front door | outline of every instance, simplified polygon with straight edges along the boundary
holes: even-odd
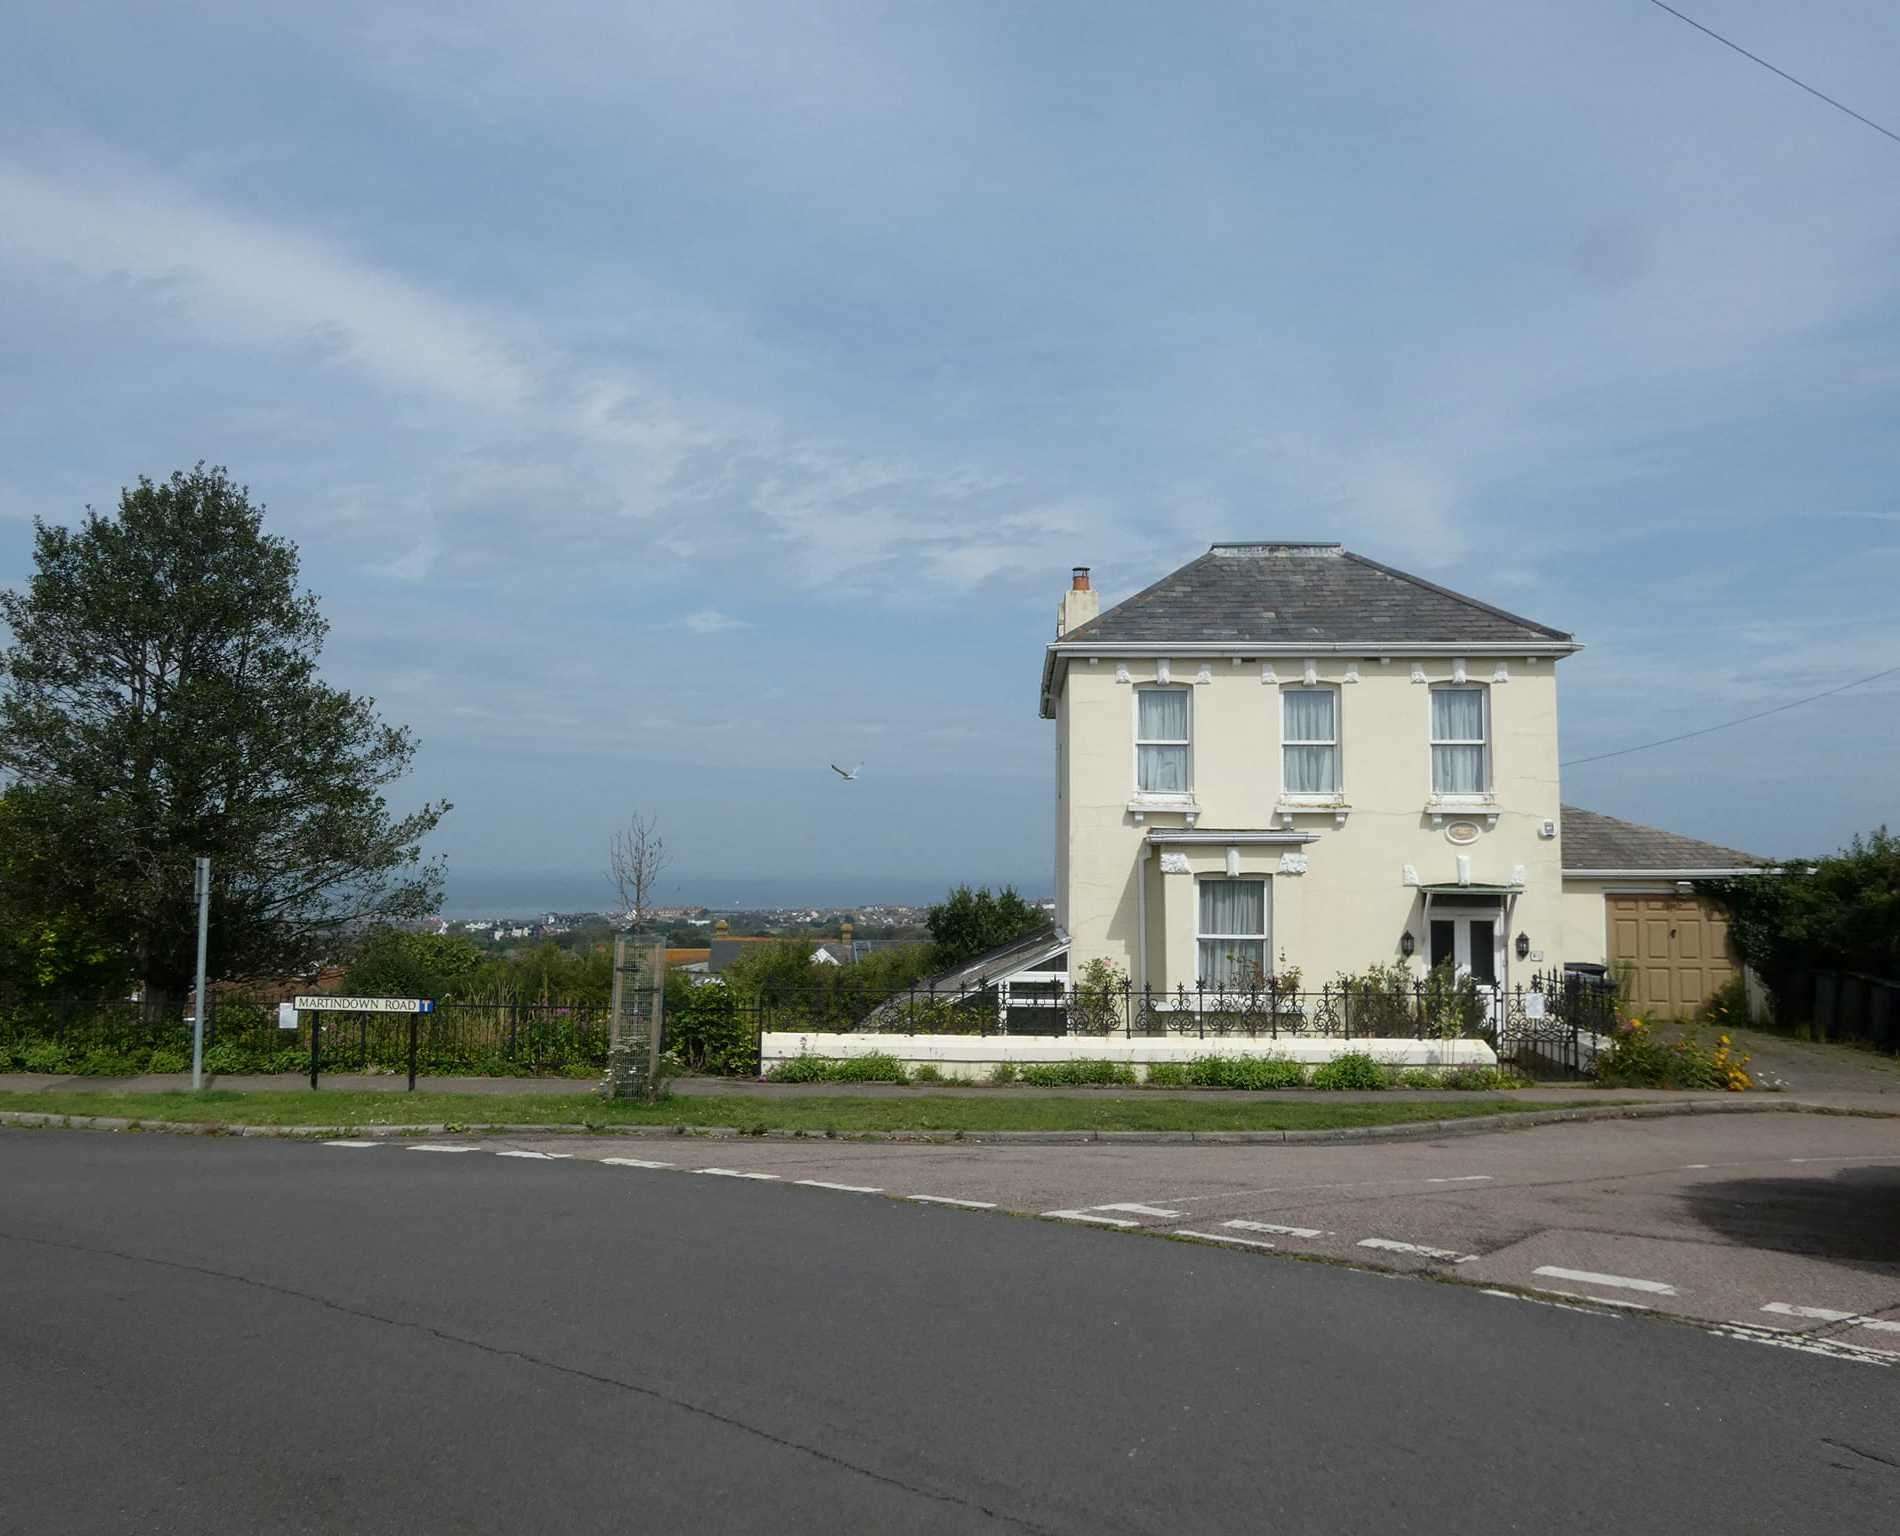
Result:
[[[1497,913],[1493,911],[1481,915],[1460,913],[1448,916],[1434,916],[1430,925],[1430,963],[1434,969],[1443,964],[1450,964],[1459,976],[1471,975],[1481,986],[1494,987],[1498,981],[1497,938],[1499,927]]]

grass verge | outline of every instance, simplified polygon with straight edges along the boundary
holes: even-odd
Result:
[[[340,1127],[422,1124],[468,1127],[504,1123],[574,1127],[643,1126],[797,1131],[843,1135],[871,1131],[1141,1131],[1302,1130],[1368,1127],[1603,1104],[1601,1099],[1542,1105],[1486,1096],[1457,1101],[1310,1103],[1191,1101],[1138,1095],[1089,1097],[830,1097],[765,1101],[750,1097],[674,1097],[652,1106],[562,1095],[507,1095],[271,1092],[241,1093],[212,1090],[200,1093],[0,1093],[0,1110],[169,1122]]]

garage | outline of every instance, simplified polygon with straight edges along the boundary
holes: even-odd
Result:
[[[1687,1019],[1738,971],[1723,913],[1695,894],[1694,882],[1762,875],[1772,867],[1769,862],[1744,852],[1567,805],[1561,819],[1565,921],[1563,960],[1607,964],[1632,1012],[1648,1018]]]
[[[1692,896],[1673,894],[1615,894],[1606,896],[1611,972],[1627,985],[1631,1010],[1645,1017],[1688,1018],[1737,971],[1729,950],[1726,920],[1707,903]]]

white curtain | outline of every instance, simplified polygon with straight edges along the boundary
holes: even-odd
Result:
[[[1290,794],[1335,794],[1339,786],[1337,763],[1336,694],[1327,690],[1290,690],[1283,693],[1283,741],[1290,743],[1335,743],[1331,745],[1287,745],[1283,747],[1283,778],[1285,791]]]
[[[1249,989],[1260,986],[1265,973],[1266,881],[1237,879],[1200,881],[1200,933],[1227,936],[1199,940],[1199,979],[1208,986]]]
[[[1433,790],[1443,794],[1479,794],[1485,792],[1484,697],[1481,689],[1440,689],[1432,693],[1432,732],[1436,742],[1465,742],[1469,745],[1433,745]]]
[[[1185,689],[1144,689],[1137,693],[1138,720],[1137,735],[1141,742],[1177,742],[1181,745],[1142,745],[1138,747],[1138,786],[1141,791],[1157,793],[1185,793],[1189,790],[1188,771],[1189,697]]]

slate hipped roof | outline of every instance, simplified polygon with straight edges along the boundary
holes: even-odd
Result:
[[[1282,645],[1378,642],[1568,643],[1572,636],[1345,550],[1336,543],[1217,543],[1204,555],[1060,638],[1062,644],[1203,642]]]
[[[1767,866],[1771,861],[1737,850],[1571,806],[1561,807],[1562,861],[1565,870],[1607,870],[1676,873]]]

